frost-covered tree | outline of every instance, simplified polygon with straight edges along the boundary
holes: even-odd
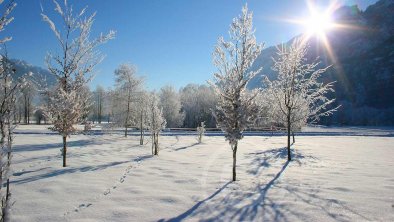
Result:
[[[21,102],[23,102],[24,119],[24,123],[26,124],[30,124],[30,118],[33,107],[32,106],[32,101],[37,90],[36,91],[36,87],[33,81],[27,81],[23,88],[21,90],[22,98]]]
[[[114,112],[116,109],[117,104],[116,101],[116,91],[110,88],[108,88],[107,91],[105,98],[104,96],[105,101],[104,105],[105,103],[104,109],[107,116],[107,123],[109,123],[112,121],[113,121]]]
[[[318,69],[319,62],[308,63],[307,58],[307,44],[300,38],[294,40],[290,46],[283,46],[278,49],[277,58],[274,58],[274,64],[272,68],[277,74],[277,78],[271,81],[266,76],[265,81],[267,87],[267,91],[272,97],[271,103],[274,111],[272,113],[273,119],[286,126],[287,130],[287,142],[288,160],[291,161],[290,142],[291,132],[308,122],[316,122],[320,117],[330,115],[339,108],[328,109],[329,105],[333,103],[335,99],[330,99],[326,97],[329,92],[334,92],[333,87],[333,82],[327,83],[319,82],[319,78],[329,67]]]
[[[203,122],[201,122],[201,125],[197,127],[197,130],[196,128],[198,135],[198,143],[202,143],[202,139],[204,135],[206,130],[205,127],[205,123]]]
[[[102,120],[103,115],[104,99],[106,93],[104,88],[102,86],[98,85],[94,93],[95,105],[95,116],[97,120],[97,121],[100,125]]]
[[[12,64],[8,59],[6,52],[5,54],[0,56],[0,144],[1,148],[0,155],[0,183],[2,186],[0,187],[1,199],[1,216],[0,221],[8,221],[10,216],[9,214],[9,210],[11,206],[10,201],[11,196],[10,187],[11,165],[12,154],[13,132],[15,126],[12,122],[16,114],[16,101],[18,92],[26,83],[26,74],[18,78],[15,77],[15,69]],[[7,7],[15,7],[15,5],[10,5]]]
[[[0,180],[1,188],[0,186],[1,200],[1,217],[0,221],[8,221],[10,204],[10,182],[9,180],[11,172],[12,145],[13,139],[13,131],[15,127],[12,122],[15,112],[17,91],[23,86],[24,78],[14,79],[15,70],[12,64],[8,59],[6,55],[2,55],[0,58],[0,144],[1,148],[0,155]]]
[[[122,103],[119,106],[119,112],[115,118],[119,124],[123,125],[125,129],[125,137],[127,137],[128,128],[132,123],[132,103],[137,100],[138,93],[141,89],[143,81],[142,77],[136,77],[136,70],[135,66],[128,64],[122,64],[115,70],[116,82],[116,87],[117,95],[121,97],[118,101]]]
[[[136,107],[136,115],[137,115],[136,119],[136,123],[140,130],[140,145],[143,145],[144,143],[144,138],[145,132],[143,131],[147,128],[148,118],[149,116],[147,112],[148,112],[149,108],[149,100],[145,99],[149,97],[149,95],[147,92],[143,91],[141,91],[138,98],[138,104]]]
[[[80,95],[83,98],[87,98],[82,100],[82,108],[81,112],[82,112],[80,120],[82,123],[87,121],[90,113],[92,112],[93,104],[92,97],[93,99],[93,94],[90,89],[88,85],[85,84],[84,87],[83,85],[79,91]]]
[[[42,122],[42,121],[46,122],[46,120],[45,115],[43,110],[39,108],[40,109],[38,109],[34,112],[34,116],[36,121],[36,124],[40,125]]]
[[[59,53],[55,54],[49,53],[46,59],[48,70],[56,77],[57,81],[55,88],[46,91],[49,101],[46,111],[49,117],[53,117],[54,130],[60,133],[63,139],[63,147],[62,151],[63,159],[63,167],[66,167],[67,139],[68,136],[75,131],[74,125],[81,121],[81,117],[86,109],[85,105],[89,104],[88,99],[81,91],[86,84],[91,80],[94,67],[101,62],[103,58],[96,48],[114,37],[116,32],[112,31],[105,35],[101,34],[96,38],[90,38],[91,28],[94,22],[95,14],[85,17],[86,7],[79,12],[75,13],[72,6],[69,6],[66,0],[62,6],[56,1],[54,1],[56,11],[60,17],[61,24],[57,27],[52,19],[42,12],[42,19],[47,23],[54,34],[60,46]]]
[[[162,110],[159,106],[158,101],[158,97],[156,93],[152,93],[149,97],[148,108],[148,120],[147,125],[149,130],[151,134],[152,144],[152,154],[154,155],[158,155],[159,153],[159,135],[162,129],[166,128],[166,120],[164,119]]]
[[[246,128],[254,123],[257,117],[258,108],[253,99],[257,94],[257,90],[250,93],[245,90],[248,83],[255,75],[261,71],[261,68],[254,71],[249,69],[257,57],[261,52],[262,48],[262,44],[257,44],[252,23],[252,14],[245,5],[242,9],[242,14],[238,17],[233,19],[230,29],[230,41],[225,41],[221,36],[213,54],[214,58],[214,64],[217,68],[218,72],[214,74],[214,83],[209,83],[214,87],[215,91],[219,98],[218,104],[214,113],[217,122],[217,126],[222,129],[225,134],[226,139],[229,143],[233,152],[233,169],[232,180],[236,181],[236,155],[238,146],[238,142],[243,136],[243,132]]]
[[[11,205],[10,200],[11,197],[10,186],[11,162],[12,154],[13,130],[15,126],[11,123],[15,115],[16,107],[17,92],[22,87],[25,82],[23,76],[18,79],[14,78],[15,70],[7,56],[7,51],[4,43],[12,39],[10,37],[5,37],[0,40],[0,44],[4,44],[3,50],[6,52],[0,56],[0,144],[1,148],[0,153],[0,197],[1,205],[0,220],[1,222],[10,220],[10,209]],[[16,5],[15,1],[10,1],[5,7],[4,11],[0,18],[0,32],[2,32],[5,28],[13,19],[10,15]],[[0,1],[1,5],[4,1]]]
[[[185,115],[181,110],[181,103],[179,94],[176,91],[173,86],[165,86],[163,87],[162,87],[159,94],[160,100],[160,106],[162,107],[163,111],[164,118],[166,119],[167,125],[168,128],[178,127],[182,126]]]

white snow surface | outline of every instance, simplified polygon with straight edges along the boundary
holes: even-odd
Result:
[[[12,206],[12,221],[394,221],[394,137],[356,136],[304,136],[296,137],[296,142],[293,146],[293,160],[288,162],[284,148],[286,141],[285,136],[247,136],[239,142],[237,172],[237,182],[231,182],[232,150],[222,136],[205,136],[202,144],[197,144],[196,136],[160,136],[159,141],[161,149],[159,155],[152,157],[150,143],[140,147],[138,135],[125,138],[120,134],[90,135],[73,135],[69,138],[67,162],[69,167],[63,168],[60,154],[61,136],[49,134],[48,126],[19,126],[14,141],[13,174],[11,178]]]

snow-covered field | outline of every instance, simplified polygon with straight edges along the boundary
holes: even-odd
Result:
[[[12,208],[12,221],[201,221],[383,221],[394,221],[394,141],[393,132],[388,129],[389,134],[376,134],[372,129],[370,136],[317,136],[297,136],[293,154],[294,161],[286,162],[286,154],[283,148],[287,142],[284,136],[246,136],[240,143],[238,155],[238,181],[230,183],[231,177],[232,153],[228,144],[223,137],[213,136],[205,137],[203,144],[196,144],[196,136],[184,135],[160,137],[161,150],[159,156],[151,157],[150,143],[140,147],[138,136],[123,137],[119,134],[109,135],[74,135],[69,138],[68,167],[63,169],[60,156],[61,136],[49,133],[45,126],[20,126],[15,137],[11,191],[14,204]]]

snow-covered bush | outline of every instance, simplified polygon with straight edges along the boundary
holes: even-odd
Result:
[[[205,123],[203,122],[201,122],[201,125],[197,127],[198,139],[198,143],[202,143],[202,139],[204,135],[206,130],[205,127]]]
[[[84,124],[84,132],[87,132],[91,130],[93,126],[93,123],[90,121],[86,121]]]

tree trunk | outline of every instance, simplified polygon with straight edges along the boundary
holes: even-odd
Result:
[[[66,167],[66,161],[67,145],[66,138],[68,137],[64,136],[63,137],[63,153],[62,151],[63,157],[63,167]]]
[[[238,141],[237,141],[234,146],[233,149],[233,165],[232,180],[235,181],[236,181],[236,156]]]
[[[126,129],[125,133],[125,137],[127,137],[127,126],[129,122],[130,106],[130,100],[131,96],[130,95],[130,91],[128,97],[127,103],[128,101],[127,106],[127,110],[125,124]]]
[[[127,137],[128,129],[126,124],[125,129],[125,137]]]
[[[98,110],[98,121],[100,125],[102,121],[102,97],[100,94],[99,100],[98,107],[99,105]]]
[[[6,191],[6,204],[8,204],[10,193],[10,182],[9,178],[7,178]],[[10,148],[11,146],[12,145],[8,144],[9,148],[8,147],[7,158],[7,162],[8,168],[10,171],[11,159],[11,152]],[[11,133],[9,128],[8,131],[9,129],[8,142],[8,143],[12,143],[12,139],[10,133]]]
[[[144,133],[142,128],[141,127],[140,134],[140,145],[143,145],[144,141]]]
[[[8,142],[7,161],[8,170],[10,170],[11,166],[11,157],[12,139],[11,121],[9,118],[8,120],[8,125],[7,123],[8,129],[7,128],[8,134],[8,139],[7,137]],[[8,176],[6,186],[6,206],[7,208],[9,204],[10,194],[10,180]]]
[[[153,133],[155,134],[154,145],[154,155],[158,155],[159,150],[158,149],[158,133]]]
[[[27,123],[29,126],[30,122],[30,112],[31,106],[30,108],[31,104],[30,98],[28,98],[28,102],[27,115],[28,122]]]
[[[288,161],[292,160],[291,159],[291,157],[290,146],[291,146],[290,141],[290,137],[291,125],[290,114],[288,114],[287,119],[287,145]]]
[[[152,155],[154,155],[154,147],[155,135],[153,132],[151,136],[152,138],[151,137],[152,143],[151,141],[152,144]]]
[[[22,112],[20,108],[18,114],[19,114],[18,117],[18,123],[21,123],[22,116]]]
[[[140,122],[140,145],[143,145],[143,114],[141,111]]]
[[[98,118],[98,123],[101,124],[102,118],[102,110],[101,97],[99,103]]]
[[[158,156],[159,150],[159,133],[157,133],[156,138],[156,152]]]
[[[25,95],[24,102],[24,123],[27,124],[27,104],[26,97]]]
[[[292,133],[293,145],[295,142],[295,135],[293,130]]]

